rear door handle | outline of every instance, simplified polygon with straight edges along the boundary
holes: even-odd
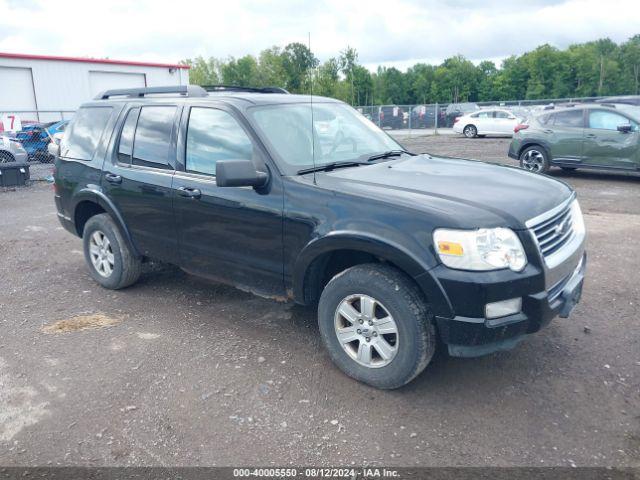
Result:
[[[543,132],[549,134],[555,133],[554,132],[554,131],[550,129],[544,129]]]
[[[177,194],[183,197],[199,199],[201,196],[201,191],[198,189],[181,186],[177,188]]]
[[[596,135],[594,134],[587,134],[586,133],[585,138],[596,138]]]
[[[114,184],[118,184],[122,183],[122,177],[119,175],[114,174],[110,173],[106,173],[105,175],[105,179],[109,182]]]

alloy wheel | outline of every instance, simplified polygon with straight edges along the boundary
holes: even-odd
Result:
[[[536,172],[541,172],[544,166],[544,155],[539,151],[535,149],[531,149],[524,154],[522,158],[522,164],[523,168],[529,171]]]
[[[375,298],[362,294],[346,296],[339,304],[336,310],[334,320],[335,333],[341,346],[348,356],[359,364],[369,368],[379,368],[388,365],[394,358],[398,351],[398,342],[399,338],[397,325],[393,317],[385,307]]]
[[[470,125],[465,127],[463,132],[466,137],[468,138],[472,138],[476,136],[477,132],[476,128],[474,126]]]
[[[98,273],[105,278],[110,276],[113,272],[115,260],[111,244],[107,236],[101,230],[96,230],[91,235],[89,242],[89,252],[93,266]]]

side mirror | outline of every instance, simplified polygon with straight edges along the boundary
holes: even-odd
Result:
[[[239,187],[243,186],[260,187],[265,185],[269,179],[266,173],[257,171],[252,161],[245,159],[239,159],[237,160],[221,160],[216,163],[216,184],[220,187]]]
[[[617,129],[619,132],[626,133],[630,133],[632,130],[632,125],[628,124],[624,124],[622,125],[618,125]]]

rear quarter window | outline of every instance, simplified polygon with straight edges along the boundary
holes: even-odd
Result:
[[[109,106],[99,107],[81,107],[76,114],[66,131],[61,146],[61,156],[74,159],[88,161],[92,160],[94,156],[107,124],[114,109]]]

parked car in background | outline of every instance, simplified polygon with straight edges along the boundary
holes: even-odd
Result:
[[[28,154],[20,143],[6,136],[2,136],[0,139],[0,163],[11,163],[16,162],[23,163],[28,161]]]
[[[417,105],[411,109],[410,127],[418,129],[423,128],[434,128],[436,123],[436,118],[437,114],[436,110],[435,105]]]
[[[481,108],[475,103],[453,103],[448,105],[445,110],[445,122],[444,126],[448,128],[454,127],[453,126],[456,118],[475,111]]]
[[[517,126],[507,154],[512,158],[519,160],[521,167],[532,172],[545,173],[554,165],[566,170],[574,170],[578,168],[594,168],[627,171],[640,171],[640,107],[629,105],[609,105],[593,103],[579,105],[572,107],[550,110],[533,117],[523,124]]]
[[[468,138],[473,138],[478,136],[493,135],[504,135],[513,136],[515,126],[522,122],[523,119],[518,117],[508,110],[502,109],[487,109],[464,115],[455,119],[453,127],[453,132],[462,134]]]
[[[47,146],[55,134],[59,133],[63,133],[69,121],[67,119],[55,122],[30,124],[26,126],[20,131],[15,134],[13,138],[22,144],[28,155],[29,161],[40,161],[44,163],[50,162],[52,158],[47,151]]]
[[[383,128],[400,129],[404,127],[404,110],[398,106],[392,105],[387,105],[379,107],[378,112],[378,127]]]

